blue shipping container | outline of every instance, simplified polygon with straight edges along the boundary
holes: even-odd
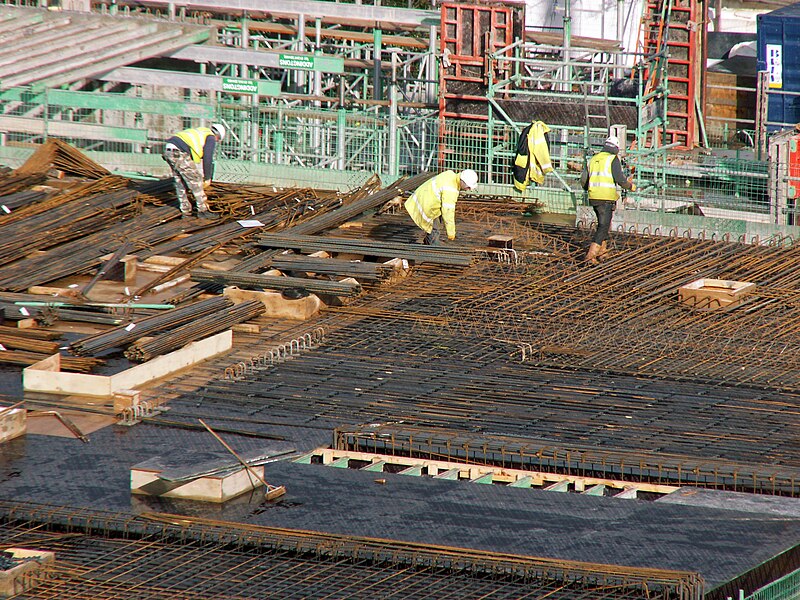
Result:
[[[757,16],[757,67],[760,72],[764,70],[770,72],[768,98],[768,130],[774,130],[800,123],[800,3]]]

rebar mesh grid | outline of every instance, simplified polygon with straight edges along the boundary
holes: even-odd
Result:
[[[201,383],[190,411],[226,412],[229,418],[259,418],[281,423],[330,428],[363,423],[398,424],[404,429],[434,427],[443,432],[490,440],[491,451],[472,460],[490,460],[505,437],[535,440],[554,449],[550,463],[537,456],[538,467],[604,472],[608,478],[620,471],[625,477],[769,494],[799,495],[793,440],[798,436],[794,413],[800,397],[790,384],[800,373],[784,349],[794,347],[792,320],[797,317],[791,261],[797,250],[693,240],[616,235],[614,245],[618,257],[602,268],[585,269],[576,258],[586,239],[573,229],[548,226],[519,241],[517,262],[478,259],[469,269],[415,266],[413,275],[388,289],[376,288],[351,305],[327,309],[315,326],[325,325],[326,345],[288,361],[245,372],[233,382]],[[704,311],[678,303],[674,297],[678,284],[711,275],[731,279],[753,278],[761,286],[743,305],[732,310]],[[594,448],[625,451],[600,459],[572,453]],[[188,379],[162,389],[176,396],[192,388]],[[604,317],[594,322],[589,315],[596,311]],[[178,416],[184,410],[176,404],[171,415]],[[784,354],[769,352],[780,345]]]
[[[573,562],[428,545],[271,528],[165,514],[125,515],[38,505],[24,506],[0,502],[0,547],[30,546],[56,552],[56,564],[25,597],[35,599],[137,598],[141,600],[167,598],[184,600],[268,597],[293,598],[536,598],[602,600],[701,600],[704,583],[697,573]]]
[[[477,264],[471,276],[486,284],[470,298],[458,299],[443,314],[453,334],[507,342],[516,357],[542,365],[579,367],[595,370],[623,372],[718,383],[755,385],[797,391],[800,387],[800,347],[796,335],[800,325],[800,279],[794,265],[800,255],[800,247],[747,246],[718,241],[624,235],[615,236],[613,257],[599,268],[579,269],[556,259],[522,263],[501,269],[487,262]],[[756,283],[756,290],[739,305],[712,311],[699,304],[691,306],[679,302],[677,288],[704,278]]]

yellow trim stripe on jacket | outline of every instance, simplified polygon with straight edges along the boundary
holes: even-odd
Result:
[[[195,163],[201,163],[203,156],[205,142],[209,135],[213,136],[214,134],[210,128],[200,127],[199,128],[187,129],[174,135],[182,140],[188,145],[191,152],[192,158]]]
[[[549,150],[545,136],[551,129],[542,121],[536,121],[531,124],[526,137],[527,154],[517,154],[515,158],[515,168],[514,186],[523,193],[531,181],[539,185],[544,183],[546,173],[553,171]],[[524,176],[520,175],[519,172],[524,172]]]
[[[406,210],[418,227],[427,233],[432,231],[435,219],[441,216],[446,228],[448,239],[454,239],[456,234],[455,219],[455,209],[460,189],[460,175],[452,170],[447,170],[430,179],[419,187],[408,199],[404,205]]]
[[[612,164],[617,155],[606,152],[599,152],[592,157],[588,166],[589,177],[588,188],[588,198],[592,200],[616,201],[619,197],[617,187],[612,174]]]

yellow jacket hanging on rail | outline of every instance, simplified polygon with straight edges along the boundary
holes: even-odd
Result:
[[[512,170],[515,188],[523,193],[531,181],[539,185],[544,182],[545,174],[554,170],[551,163],[549,150],[545,134],[550,131],[549,127],[541,121],[534,121],[521,132],[517,147],[517,153]]]
[[[405,208],[417,226],[427,233],[432,232],[434,220],[441,216],[445,226],[448,238],[452,240],[456,237],[455,216],[455,209],[460,189],[460,174],[449,169],[439,174],[422,184],[408,199],[404,204]]]

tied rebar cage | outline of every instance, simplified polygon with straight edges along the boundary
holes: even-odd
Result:
[[[340,450],[480,465],[581,477],[601,478],[632,483],[681,486],[795,497],[800,495],[800,471],[789,467],[771,468],[756,464],[738,463],[715,459],[702,459],[665,453],[635,452],[565,444],[556,441],[494,436],[487,438],[462,432],[430,429],[420,426],[388,424],[335,429],[333,437],[333,447]]]
[[[584,563],[356,537],[298,531],[148,512],[139,516],[30,504],[24,505],[0,502],[0,541],[57,552],[58,560],[36,582],[36,587],[25,594],[29,598],[66,600],[87,597],[156,599],[167,593],[173,598],[210,600],[235,596],[297,598],[318,597],[449,598],[479,597],[489,594],[497,598],[547,598],[566,600],[576,595],[589,600],[702,600],[703,581],[698,573]]]

